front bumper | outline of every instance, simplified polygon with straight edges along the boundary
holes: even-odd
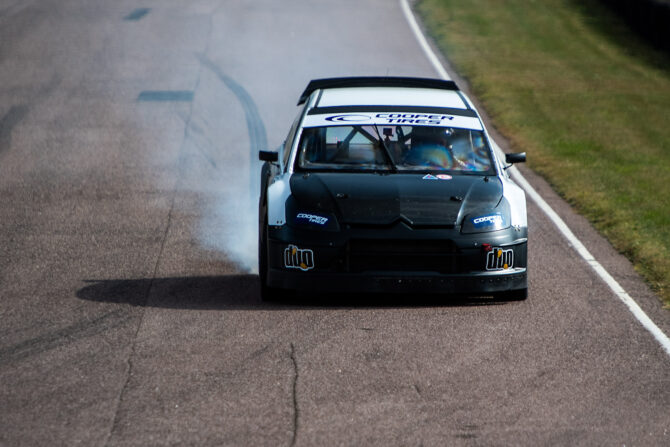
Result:
[[[474,272],[469,274],[449,275],[424,272],[367,272],[361,273],[305,272],[289,272],[282,270],[271,269],[268,273],[268,286],[278,288],[300,290],[308,292],[349,293],[422,293],[490,295],[496,293],[527,288],[527,273],[525,268],[516,268],[505,272]]]
[[[464,235],[456,228],[424,229],[412,229],[401,224],[390,228],[347,228],[336,232],[308,231],[287,226],[269,228],[267,285],[276,288],[301,290],[311,292],[327,292],[342,293],[349,292],[477,294],[486,295],[527,288],[527,230],[510,228],[502,231]],[[490,253],[482,248],[486,244],[498,248],[514,257],[511,266],[499,261],[497,269],[492,269]]]

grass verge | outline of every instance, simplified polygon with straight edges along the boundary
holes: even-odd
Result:
[[[430,33],[461,75],[468,80],[474,93],[484,105],[496,126],[510,141],[515,151],[528,151],[529,166],[548,180],[557,191],[633,262],[636,268],[670,308],[670,57],[648,47],[631,33],[623,22],[594,0],[422,0],[417,7]]]

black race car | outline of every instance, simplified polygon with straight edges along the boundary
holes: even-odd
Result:
[[[504,155],[488,134],[471,101],[450,81],[416,78],[358,77],[311,80],[298,103],[301,108],[280,151],[260,151],[262,166],[259,208],[259,273],[263,297],[267,299],[287,290],[335,292],[412,292],[453,294],[498,295],[508,299],[525,299],[527,295],[527,223],[525,194],[509,177],[506,170],[512,163],[525,161],[525,153]]]

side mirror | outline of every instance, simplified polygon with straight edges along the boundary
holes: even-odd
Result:
[[[511,153],[505,154],[505,159],[506,163],[510,164],[527,162],[526,161],[526,154],[527,153],[524,152],[520,153]]]
[[[272,151],[265,151],[261,150],[260,152],[259,150],[259,160],[268,162],[272,163],[273,162],[277,162],[279,156],[278,152]]]

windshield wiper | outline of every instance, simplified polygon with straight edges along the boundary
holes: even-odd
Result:
[[[390,149],[387,147],[386,143],[382,138],[380,134],[376,123],[373,123],[378,139],[384,149],[384,153],[391,168],[391,171],[395,173],[396,172],[398,171],[397,167],[395,164],[391,155]]]

